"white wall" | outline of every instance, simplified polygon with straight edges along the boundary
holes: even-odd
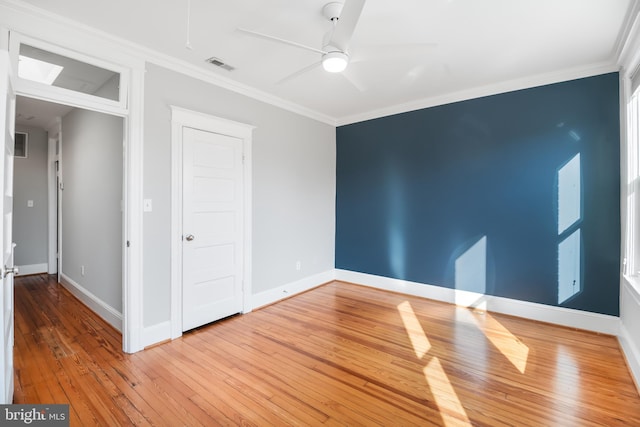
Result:
[[[121,209],[123,166],[123,118],[75,108],[62,119],[62,169],[64,188],[62,195],[62,273],[67,281],[113,311],[121,313],[122,309],[122,213]]]
[[[252,294],[261,293],[308,277],[334,269],[335,205],[335,132],[334,127],[149,63],[145,77],[144,156],[144,197],[153,200],[153,211],[144,214],[144,326],[149,327],[169,320],[170,310],[170,156],[171,148],[170,105],[176,106],[255,126],[253,137],[253,213]],[[295,270],[299,260],[302,269]]]
[[[48,253],[47,255],[48,227],[47,221],[48,209],[47,178],[47,160],[48,146],[47,133],[44,129],[24,126],[16,126],[16,131],[28,133],[28,158],[15,158],[14,165],[14,177],[13,240],[17,245],[15,249],[15,263],[20,269],[21,274],[33,274],[47,271]],[[29,200],[33,201],[33,206],[29,208],[27,204]]]

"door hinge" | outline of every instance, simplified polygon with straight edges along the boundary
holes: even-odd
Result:
[[[130,242],[128,239],[126,242],[126,247],[129,248],[130,246]]]

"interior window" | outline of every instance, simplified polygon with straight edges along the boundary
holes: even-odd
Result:
[[[18,77],[40,83],[100,97],[119,102],[120,94],[120,74],[111,70],[105,69],[22,43],[19,50]]]

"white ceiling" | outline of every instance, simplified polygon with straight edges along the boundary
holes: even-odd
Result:
[[[327,0],[191,0],[190,32],[187,32],[187,0],[25,0],[30,4],[202,68],[318,113],[338,123],[344,123],[414,106],[433,104],[434,100],[483,88],[504,86],[505,82],[534,82],[565,74],[614,69],[624,27],[636,0],[397,0],[393,1],[367,0],[349,48],[353,60],[344,74],[329,74],[319,67],[282,83],[278,81],[320,60],[320,54],[248,35],[236,30],[239,26],[321,49],[323,36],[332,25],[321,14]],[[236,69],[228,72],[204,62],[213,55]],[[186,48],[188,38],[193,49]]]
[[[73,107],[18,96],[16,106],[16,125],[28,126],[43,129],[49,129],[54,123],[55,117],[64,117]]]

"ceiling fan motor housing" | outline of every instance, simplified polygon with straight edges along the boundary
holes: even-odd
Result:
[[[323,54],[322,61],[323,67],[326,71],[335,73],[344,71],[349,62],[349,57],[347,53],[336,47],[329,44],[333,30],[331,30],[325,35],[323,48],[327,53]],[[338,2],[330,2],[325,5],[322,10],[323,16],[330,20],[335,28],[343,9],[343,4]]]
[[[338,20],[343,8],[343,4],[338,2],[330,2],[324,6],[322,11],[324,16],[328,19],[335,22],[337,20]]]

